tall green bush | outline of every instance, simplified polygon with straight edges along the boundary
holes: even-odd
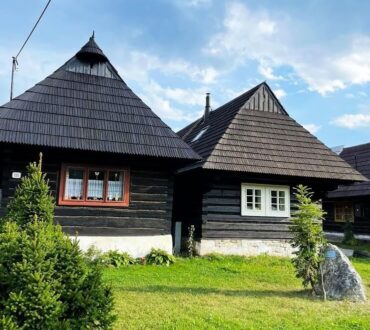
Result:
[[[302,279],[302,282],[305,288],[309,285],[314,289],[314,285],[319,282],[320,270],[320,264],[323,259],[322,253],[323,249],[327,242],[322,227],[322,223],[325,213],[322,209],[320,204],[312,200],[313,193],[310,188],[300,185],[295,190],[295,196],[298,202],[297,205],[297,210],[293,216],[290,228],[292,234],[291,245],[295,250],[292,262],[296,270],[296,276]]]
[[[112,312],[113,306],[112,290],[103,283],[100,269],[97,264],[86,258],[79,248],[77,240],[72,240],[62,232],[61,227],[53,224],[50,220],[47,206],[51,206],[43,196],[49,196],[49,192],[43,189],[47,184],[41,172],[41,166],[32,164],[29,168],[29,176],[23,179],[20,187],[17,191],[17,202],[9,207],[15,212],[9,213],[0,231],[0,328],[19,329],[23,330],[42,329],[110,329],[115,317]],[[43,206],[26,205],[28,213],[20,211],[22,203],[29,203],[32,199],[34,203],[40,202]],[[34,199],[30,194],[33,190],[40,198]],[[37,185],[39,189],[32,185]]]
[[[354,234],[353,229],[352,223],[348,220],[347,220],[343,227],[344,232],[344,236],[342,242],[344,244],[351,246],[356,246],[358,243],[357,239],[356,239]]]
[[[39,163],[31,163],[28,167],[28,175],[22,178],[20,183],[15,192],[14,196],[8,205],[6,219],[9,220],[16,221],[21,227],[33,220],[34,216],[36,215],[40,221],[44,221],[49,223],[53,223],[54,211],[54,203],[53,198],[50,193],[48,183],[41,169],[42,164],[41,155]]]

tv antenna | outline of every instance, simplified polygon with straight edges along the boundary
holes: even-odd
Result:
[[[15,70],[17,69],[18,63],[18,58],[20,54],[24,48],[30,38],[37,26],[47,9],[51,1],[52,0],[48,0],[48,1],[44,8],[42,12],[32,29],[25,41],[18,52],[17,55],[12,57],[12,68],[11,77],[10,96],[10,100],[14,99],[13,98],[13,94],[14,76]]]

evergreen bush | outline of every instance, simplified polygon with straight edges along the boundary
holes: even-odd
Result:
[[[301,279],[305,288],[310,284],[313,290],[315,285],[319,281],[320,271],[320,264],[323,259],[322,251],[327,242],[322,227],[322,223],[325,213],[322,209],[320,204],[312,200],[313,193],[310,188],[300,185],[295,190],[295,196],[298,202],[297,207],[298,209],[293,216],[290,228],[293,236],[291,240],[291,245],[297,251],[293,252],[296,256],[292,258],[292,262],[296,270],[296,276]]]
[[[41,169],[42,164],[41,155],[39,163],[32,163],[27,167],[28,175],[22,178],[20,183],[13,197],[8,205],[5,219],[15,221],[22,227],[32,221],[35,215],[37,216],[38,220],[52,223],[54,216],[54,203],[53,198],[50,193],[48,183]]]
[[[14,200],[10,203],[9,212],[0,230],[0,328],[5,329],[19,329],[23,330],[36,329],[110,329],[115,317],[112,313],[113,301],[111,290],[103,283],[100,269],[97,263],[89,261],[80,250],[77,240],[72,240],[62,232],[61,227],[53,224],[52,217],[53,202],[50,196],[44,176],[41,172],[41,165],[30,164],[28,177],[24,178],[16,192]],[[25,210],[21,210],[23,203]],[[33,191],[37,196],[32,196]]]

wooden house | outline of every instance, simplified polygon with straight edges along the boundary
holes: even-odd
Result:
[[[62,225],[64,230],[73,235],[78,232],[81,247],[86,248],[93,245],[104,250],[117,249],[128,252],[136,256],[144,256],[153,246],[172,252],[171,224],[174,174],[175,170],[197,160],[199,156],[160,119],[126,84],[92,37],[79,52],[52,74],[22,94],[0,107],[0,212],[4,214],[6,205],[21,177],[25,175],[27,163],[38,160],[39,152],[43,152],[43,169],[46,174],[56,201],[55,220]]]
[[[214,252],[234,254],[252,254],[265,253],[281,255],[288,255],[292,252],[287,241],[290,237],[289,228],[289,219],[294,208],[293,187],[302,184],[310,186],[316,193],[315,198],[321,199],[327,191],[336,188],[338,184],[364,180],[364,177],[289,116],[287,112],[266,83],[262,83],[213,111],[210,112],[209,95],[203,116],[177,133],[203,158],[179,170],[175,182],[174,209],[174,221],[181,222],[185,233],[190,225],[195,225],[198,253],[203,254]]]
[[[324,199],[323,204],[324,208],[327,213],[326,220],[323,226],[327,232],[343,232],[343,226],[348,221],[353,223],[353,231],[357,234],[361,234],[370,235],[370,181],[365,182],[360,182],[349,185],[342,185],[335,190],[328,193],[327,198]],[[368,179],[370,179],[370,143],[346,148],[341,151],[340,156],[354,168],[362,174]]]

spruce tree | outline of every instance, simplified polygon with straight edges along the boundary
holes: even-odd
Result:
[[[49,191],[48,182],[45,177],[46,175],[42,173],[42,155],[40,152],[40,159],[38,163],[32,163],[27,167],[28,175],[22,178],[20,183],[15,192],[14,196],[10,201],[5,219],[15,221],[22,227],[33,220],[36,215],[39,221],[43,221],[49,223],[53,223],[54,205],[54,201]]]

